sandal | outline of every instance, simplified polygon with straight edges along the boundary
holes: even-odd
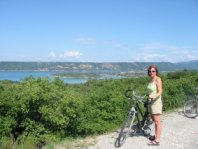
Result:
[[[148,138],[150,141],[154,141],[155,140],[155,136],[151,136]]]
[[[148,143],[147,144],[147,145],[158,146],[160,145],[160,142],[158,142],[154,140],[155,141],[152,141]]]

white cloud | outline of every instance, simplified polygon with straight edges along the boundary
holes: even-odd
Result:
[[[51,59],[56,60],[60,60],[66,58],[80,58],[83,54],[76,50],[71,50],[69,51],[61,52],[57,52],[55,53],[54,51],[50,51],[50,52],[47,57],[47,58],[53,60]]]
[[[80,58],[83,54],[78,51],[74,50],[72,51],[67,51],[62,54],[60,54],[60,57],[63,58]]]
[[[133,56],[132,57],[132,61],[137,62],[169,62],[171,61],[170,57],[168,57],[162,54],[158,54],[146,53],[140,53],[138,54],[137,54]]]
[[[180,52],[181,54],[180,53],[182,61],[183,61],[186,60],[184,61],[197,60],[198,58],[198,47],[197,49],[195,48],[185,48],[184,50]]]
[[[48,58],[56,58],[57,57],[54,51],[50,51],[49,55],[48,53]]]
[[[81,37],[81,38],[76,39],[76,40],[78,43],[87,45],[91,44],[95,44],[97,42],[92,38]]]
[[[198,59],[198,48],[186,47],[182,47],[178,46],[168,45],[157,43],[150,43],[152,44],[147,44],[136,47],[135,52],[134,52],[132,57],[132,61],[157,62],[174,62],[187,61],[194,60]]]

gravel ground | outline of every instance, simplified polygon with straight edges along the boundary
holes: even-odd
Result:
[[[163,128],[160,142],[160,146],[149,146],[146,144],[150,141],[145,137],[141,135],[127,138],[126,142],[120,147],[116,147],[115,142],[119,132],[115,132],[108,134],[103,135],[96,138],[96,143],[92,146],[91,146],[87,149],[149,149],[153,148],[164,149],[198,149],[198,117],[194,119],[186,118],[183,114],[182,110],[178,110],[174,112],[162,115],[162,126]],[[154,126],[151,127],[154,128]]]

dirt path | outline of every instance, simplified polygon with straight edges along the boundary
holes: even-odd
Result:
[[[181,110],[178,110],[174,112],[169,114],[164,114],[162,117],[163,128],[162,133],[160,144],[160,146],[148,146],[147,144],[148,140],[146,137],[142,136],[136,136],[127,138],[127,139],[124,145],[120,147],[117,147],[114,145],[117,137],[118,136],[118,132],[114,132],[110,134],[103,135],[96,138],[96,143],[92,146],[91,146],[87,149],[149,149],[153,148],[162,149],[198,149],[198,117],[194,119],[190,119],[185,117],[182,112]]]

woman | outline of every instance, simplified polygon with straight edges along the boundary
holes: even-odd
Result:
[[[162,112],[162,102],[161,98],[162,92],[162,82],[160,76],[159,78],[159,73],[157,67],[153,65],[148,67],[148,76],[150,77],[150,81],[148,85],[149,93],[149,98],[151,99],[151,103],[150,107],[151,117],[155,125],[155,137],[149,139],[152,140],[147,144],[150,145],[159,145],[160,143],[160,138],[162,129],[161,122],[161,117],[160,119]]]

